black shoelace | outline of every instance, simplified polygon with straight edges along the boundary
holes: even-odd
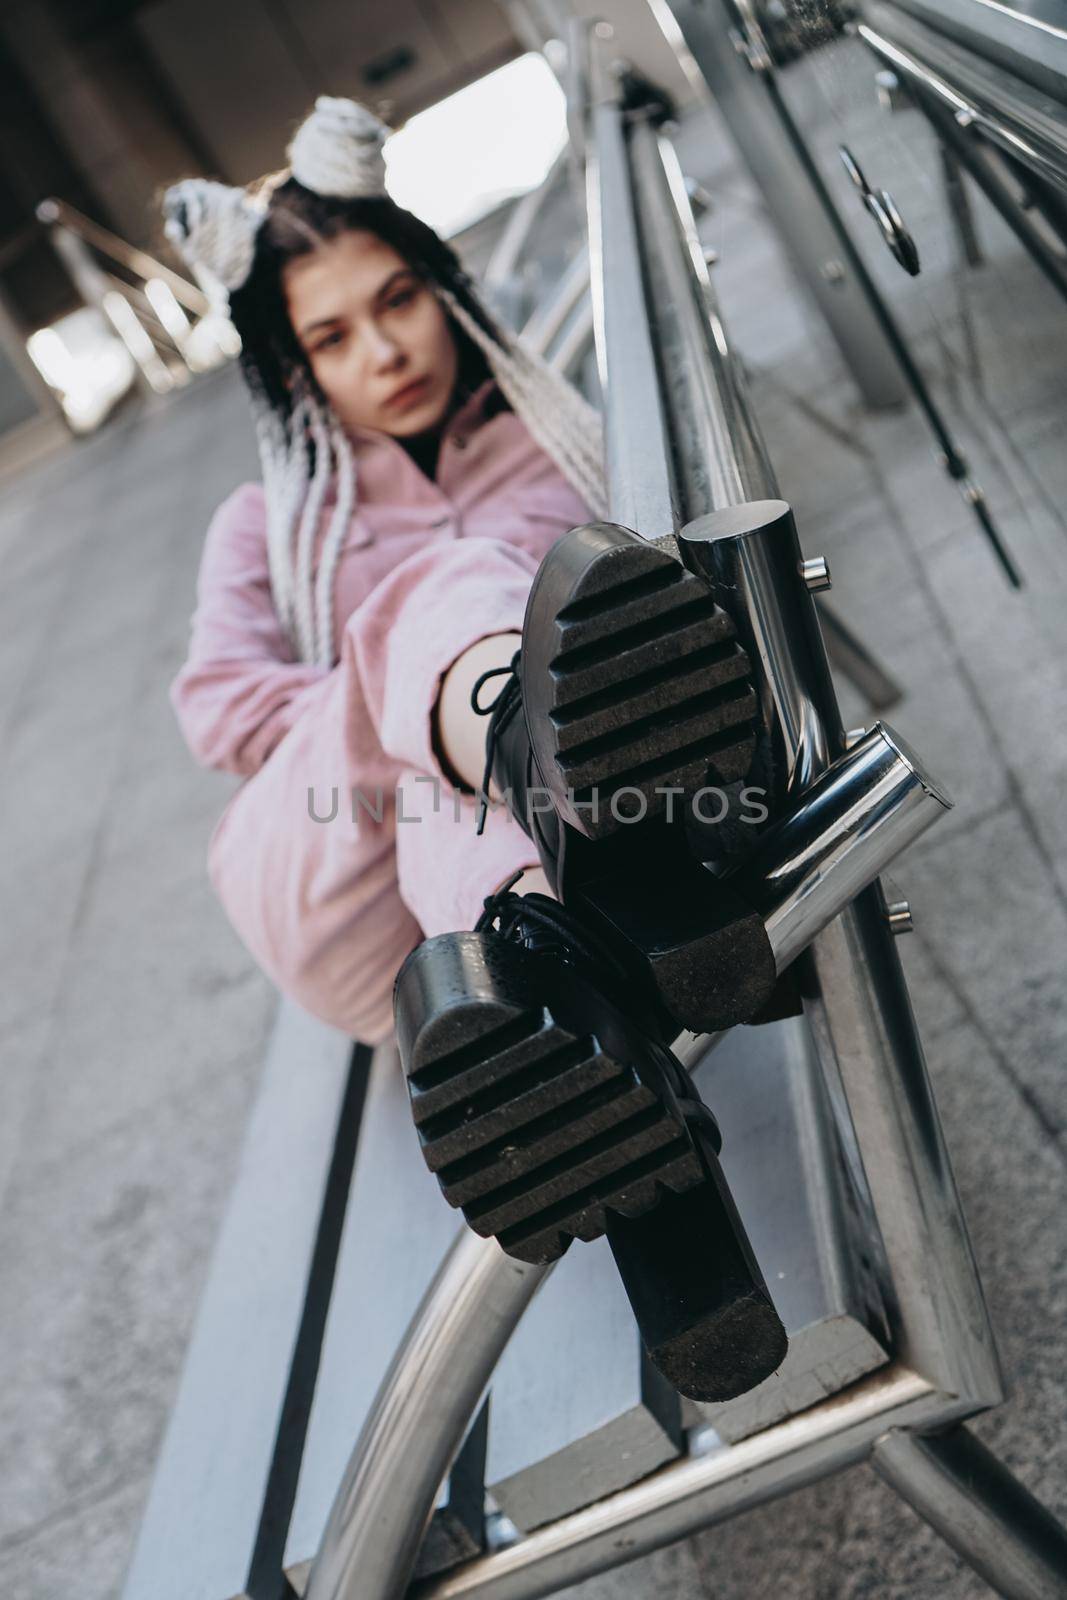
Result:
[[[486,737],[486,762],[479,795],[476,834],[482,834],[489,804],[489,788],[497,740],[519,710],[522,701],[518,676],[521,647],[515,651],[509,665],[491,668],[479,675],[471,690],[470,703],[476,714],[490,716]],[[479,692],[484,684],[492,678],[507,673],[507,680],[490,703],[484,706],[479,703]]]
[[[609,947],[574,917],[560,901],[536,892],[525,895],[510,893],[512,886],[526,869],[521,867],[493,893],[483,900],[483,909],[474,931],[483,932],[495,923],[502,936],[509,938],[521,921],[535,925],[556,938],[567,948],[578,952],[594,969],[601,969],[616,983],[632,985],[632,976]]]
[[[560,902],[536,892],[524,896],[511,893],[512,888],[526,869],[521,867],[493,893],[486,897],[474,931],[483,932],[495,926],[503,937],[509,937],[521,922],[535,925],[558,938],[565,948],[579,952],[595,969],[606,970],[615,981],[625,986],[632,984],[632,976],[607,946],[572,916]],[[658,1059],[666,1062],[682,1115],[686,1122],[702,1125],[716,1153],[721,1149],[721,1133],[713,1114],[703,1101],[687,1070],[668,1048],[661,1046]]]

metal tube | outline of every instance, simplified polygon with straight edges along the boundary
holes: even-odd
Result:
[[[628,137],[636,220],[644,268],[647,319],[655,332],[655,347],[671,446],[679,512],[683,522],[713,510],[774,495],[777,491],[773,469],[747,396],[740,369],[728,345],[674,147],[645,120],[631,126]]]
[[[755,669],[765,737],[771,744],[771,768],[776,775],[776,802],[801,794],[844,749],[844,739],[824,643],[812,598],[798,575],[802,554],[790,507],[782,500],[762,500],[696,519],[678,535],[681,559],[708,582],[720,603],[729,610]]]
[[[620,524],[650,539],[671,531],[679,519],[670,465],[672,455],[645,302],[637,230],[629,179],[621,112],[609,101],[594,106],[586,167],[591,287],[599,378],[606,399],[605,434],[610,517]]]
[[[871,406],[898,404],[906,397],[905,382],[936,437],[948,471],[973,512],[1012,586],[1020,587],[1020,576],[999,534],[980,487],[970,479],[965,462],[891,312],[870,275],[779,90],[777,78],[750,6],[734,6],[727,0],[650,0],[653,12],[691,80],[699,86],[702,75],[727,120],[742,158],[748,163],[796,265],[815,296],[863,394]],[[734,45],[745,43],[744,60]]]
[[[119,237],[95,223],[64,201],[50,197],[39,204],[36,213],[38,220],[49,227],[60,226],[142,279],[158,278],[165,282],[181,305],[197,317],[205,316],[210,310],[209,298],[197,287],[143,250],[132,247]]]
[[[784,244],[794,271],[820,312],[866,405],[874,409],[898,406],[908,398],[894,345],[886,330],[876,292],[818,168],[814,165],[776,88],[776,76],[765,61],[757,72],[737,47],[737,18],[717,0],[648,0],[654,17],[699,96],[706,100],[709,90],[741,157],[763,195],[769,216]]]
[[[858,31],[876,53],[904,75],[909,85],[935,97],[960,126],[980,132],[1062,191],[1067,185],[1067,135],[1061,115],[1050,114],[1050,99],[1015,76],[930,29],[916,19],[876,3],[868,5]]]
[[[847,1391],[727,1448],[673,1462],[636,1484],[532,1533],[520,1542],[419,1587],[417,1600],[467,1600],[476,1595],[495,1600],[535,1600],[618,1566],[863,1459],[891,1416],[897,1425],[930,1424],[930,1419],[958,1409],[958,1403],[939,1396],[913,1372],[892,1365],[851,1386]]]
[[[815,937],[802,959],[810,964],[804,1006],[829,1083],[843,1086],[884,1242],[896,1297],[894,1335],[907,1362],[949,1392],[994,1405],[1004,1393],[988,1316],[946,1149],[900,961],[875,882]],[[782,501],[769,501],[704,517],[678,535],[685,562],[704,575],[737,622],[755,670],[758,692],[781,781],[782,798],[806,790],[844,747],[844,732],[810,593],[800,576],[801,553],[791,515]]]
[[[566,167],[568,153],[566,144],[553,160],[542,182],[519,198],[512,211],[501,236],[493,250],[483,275],[486,286],[492,289],[506,285],[515,274],[533,228]]]
[[[593,343],[593,312],[591,298],[587,295],[581,305],[577,308],[571,321],[564,331],[558,343],[548,354],[549,363],[565,375],[571,376],[591,351]]]
[[[523,340],[539,354],[545,354],[553,342],[557,338],[589,289],[589,260],[587,250],[581,249],[567,266],[557,283],[528,319],[522,330]]]
[[[904,78],[938,136],[964,166],[993,203],[1041,269],[1061,294],[1067,295],[1067,276],[1060,251],[1045,237],[1015,197],[997,165],[995,153],[978,134],[993,140],[997,126],[979,114],[978,109],[919,61],[863,23],[857,32],[880,60],[887,61]],[[1048,172],[1031,149],[1002,138],[995,141],[1010,154],[1047,178]]]
[[[782,971],[824,926],[904,850],[951,807],[952,802],[925,771],[905,741],[880,722],[820,776],[785,818],[761,837],[755,849],[731,880],[747,902],[762,913],[778,971]]]
[[[463,1226],[437,1272],[387,1372],[360,1435],[329,1516],[318,1556],[312,1566],[305,1600],[393,1600],[405,1591],[437,1494],[498,1359],[533,1294],[551,1268],[529,1265],[506,1256],[494,1239],[484,1240]]]
[[[134,361],[136,378],[141,388],[150,393],[163,393],[173,387],[173,379],[131,307],[114,286],[115,282],[97,264],[83,239],[64,225],[56,223],[49,230],[49,240],[86,305],[95,306],[106,318]]]
[[[1063,1600],[1067,1593],[1067,1532],[1010,1472],[964,1427],[958,1426],[944,1433],[920,1436],[894,1428],[876,1443],[871,1459],[876,1470],[998,1594],[1013,1600]]]

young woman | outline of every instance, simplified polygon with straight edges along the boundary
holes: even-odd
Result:
[[[752,754],[750,684],[725,616],[671,553],[592,519],[605,511],[599,418],[578,393],[496,325],[448,244],[385,195],[382,145],[388,130],[354,102],[322,99],[290,145],[290,168],[252,194],[193,179],[167,194],[168,234],[227,289],[256,420],[264,477],[224,501],[207,532],[188,658],[172,686],[172,703],[196,759],[245,777],[210,838],[210,879],[240,937],[282,990],[335,1026],[373,1044],[396,1030],[425,1158],[471,1225],[523,1260],[554,1260],[574,1239],[608,1235],[654,1360],[687,1394],[720,1399],[757,1383],[782,1359],[785,1339],[717,1165],[718,1132],[668,1045],[683,1028],[707,1021],[698,952],[709,919],[690,888],[700,874],[677,827],[627,828],[616,790],[663,812],[662,787],[687,796],[710,768],[726,780],[743,778]],[[678,713],[678,681],[688,682],[697,709]],[[623,657],[632,691],[613,683]]]

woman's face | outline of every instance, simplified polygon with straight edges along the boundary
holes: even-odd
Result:
[[[283,268],[283,288],[292,325],[315,377],[344,427],[366,427],[404,438],[433,429],[446,419],[458,371],[458,349],[443,305],[430,287],[414,272],[392,246],[366,230],[348,230],[316,248],[312,253],[294,258]]]

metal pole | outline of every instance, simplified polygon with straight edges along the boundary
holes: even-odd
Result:
[[[548,354],[549,363],[566,376],[571,377],[584,363],[592,351],[593,341],[593,311],[591,299],[587,294],[575,311],[570,321],[561,334],[559,341]]]
[[[438,1492],[499,1358],[530,1299],[551,1268],[529,1265],[507,1256],[493,1239],[484,1240],[463,1226],[437,1272],[385,1376],[355,1448],[328,1519],[320,1550],[311,1569],[305,1600],[395,1600],[405,1592]]]
[[[965,166],[1058,292],[1067,297],[1067,274],[1061,253],[1033,222],[1012,191],[998,163],[982,135],[1062,189],[1064,176],[1062,168],[1042,160],[1043,152],[1012,134],[995,119],[984,115],[976,103],[962,95],[926,63],[863,22],[856,30],[878,59],[887,63],[901,76],[934,129],[944,149]]]
[[[893,49],[899,52],[891,65],[904,71],[909,86],[937,98],[959,128],[994,143],[1062,194],[1067,187],[1067,140],[1064,136],[1062,117],[1049,93],[1036,90],[1025,77],[1026,66],[1009,50],[997,62],[985,55],[992,42],[980,32],[968,36],[963,30],[948,38],[925,20],[894,0],[863,0],[861,34],[879,55]],[[1048,37],[1044,44],[1055,49]],[[1061,41],[1067,36],[1060,28]]]
[[[675,487],[657,384],[657,354],[641,332],[642,285],[634,219],[616,210],[623,133],[609,102],[594,146],[608,166],[602,180],[591,149],[587,177],[591,246],[595,266],[592,276],[593,312],[588,332],[579,318],[551,359],[562,371],[570,371],[599,323],[597,346],[602,386],[613,378],[628,392],[625,410],[608,408],[608,452],[611,511],[619,523],[652,538],[680,520],[679,497],[699,498],[704,486]],[[711,488],[711,503],[721,506],[777,493],[773,469],[745,397],[739,370],[720,361],[725,339],[709,277],[706,258],[694,226],[684,236],[699,288],[694,335],[719,369],[717,383],[702,383],[703,366],[692,366],[693,351],[686,349],[685,304],[694,294],[693,278],[683,270],[671,274],[671,293],[658,293],[656,306],[660,364],[682,383],[702,386],[700,393],[681,397],[678,414],[711,418],[710,436],[685,453],[684,462],[697,463],[702,477],[724,465],[729,476]],[[899,687],[824,602],[819,609],[830,655],[876,710],[883,710],[900,699]],[[568,268],[545,308],[532,316],[523,333],[543,354],[578,303],[579,275],[587,282],[590,256],[583,251]],[[685,228],[676,207],[665,207],[645,225]],[[659,434],[663,450],[634,456],[634,440],[648,439],[650,429]],[[671,172],[673,188],[689,197],[688,187],[675,158]],[[612,208],[606,220],[599,199],[603,180],[612,189]],[[673,338],[682,360],[664,363],[664,348]],[[735,465],[735,443],[743,439],[747,463]],[[729,395],[729,409],[718,405],[720,390]],[[634,141],[637,160],[641,143],[639,128]]]
[[[950,809],[952,802],[897,733],[880,722],[819,776],[786,817],[761,835],[754,850],[728,882],[762,915],[778,972],[783,971],[827,923],[902,852]]]
[[[566,145],[553,160],[542,182],[534,189],[521,196],[514,206],[499,240],[493,250],[483,275],[485,285],[491,289],[498,289],[507,285],[516,272],[534,226],[566,167],[568,154]]]
[[[889,1366],[830,1399],[727,1448],[671,1463],[634,1485],[536,1531],[513,1546],[487,1556],[419,1587],[417,1600],[528,1600],[551,1595],[864,1459],[874,1439],[885,1431],[887,1413],[902,1426],[926,1423],[947,1404],[911,1371]]]
[[[620,112],[610,99],[592,106],[592,138],[588,144],[586,169],[591,288],[599,379],[606,400],[605,431],[610,516],[621,525],[652,539],[676,526],[677,510],[670,466],[671,447],[659,386],[656,357],[644,304],[639,247]]]
[[[778,492],[775,475],[753,412],[739,365],[731,356],[674,146],[644,120],[631,125],[627,139],[635,212],[645,268],[647,321],[654,330],[661,389],[671,446],[678,505],[683,523],[704,512],[774,496]]]
[[[741,155],[763,195],[796,273],[817,306],[865,403],[874,410],[902,405],[908,394],[893,348],[870,297],[869,278],[823,180],[784,120],[785,107],[777,97],[772,104],[773,71],[756,70],[732,39],[733,20],[718,0],[712,0],[711,9],[696,0],[650,0],[652,12],[698,92],[711,91]]]
[[[103,228],[62,200],[50,197],[39,204],[36,211],[37,219],[48,227],[59,226],[143,280],[157,278],[165,282],[181,305],[198,318],[207,315],[211,308],[208,296],[198,287],[146,252],[131,246],[118,236]]]
[[[1067,1532],[983,1444],[961,1425],[944,1433],[921,1436],[894,1428],[876,1443],[870,1460],[877,1471],[997,1593],[1011,1600],[1063,1600],[1067,1593]]]
[[[114,286],[112,281],[97,265],[84,240],[61,224],[57,223],[50,228],[49,238],[56,253],[66,269],[74,286],[86,304],[98,308],[106,318],[134,361],[136,378],[141,388],[149,393],[164,393],[173,387],[173,376],[160,358],[150,338],[128,303]]]
[[[579,250],[551,291],[529,317],[522,330],[522,338],[535,350],[544,356],[553,342],[557,339],[589,290],[589,266],[587,250]]]
[[[683,560],[707,577],[736,619],[753,662],[767,726],[779,750],[786,792],[806,788],[845,747],[844,733],[811,595],[801,574],[802,553],[790,518],[786,533],[756,505],[707,514],[715,508],[712,494],[739,484],[753,498],[765,498],[758,465],[766,459],[719,320],[710,340],[699,303],[715,304],[710,283],[689,244],[692,216],[671,228],[661,226],[668,195],[681,208],[673,156],[648,126],[634,127],[633,200],[647,301],[626,306],[630,325],[597,330],[611,345],[624,339],[638,318],[660,330],[669,315],[673,333],[661,356],[671,370],[662,383],[661,408],[672,447],[679,512],[691,526],[678,535]],[[991,1329],[902,972],[876,883],[819,934],[801,960],[809,964],[814,993],[805,1005],[829,1082],[843,1081],[899,1302],[894,1328],[902,1358],[948,1393],[969,1397],[976,1407],[997,1403],[1003,1390]],[[630,170],[609,171],[602,162],[599,205],[610,213]],[[618,470],[637,481],[659,445],[655,433]],[[598,124],[623,140],[619,109],[601,104]],[[629,390],[607,387],[608,418],[630,404]],[[711,465],[690,457],[709,448],[709,440],[733,459]],[[683,259],[701,291],[676,294]],[[741,411],[740,448],[721,421]],[[689,415],[713,394],[707,417]],[[662,152],[659,166],[650,157],[657,144]],[[663,305],[670,283],[672,307]]]
[[[710,8],[690,0],[650,0],[654,14],[695,83],[703,77],[721,105],[742,156],[748,162],[806,284],[812,289],[865,399],[872,407],[901,404],[910,389],[937,440],[947,470],[976,517],[1012,587],[1021,587],[1021,578],[993,520],[981,488],[971,478],[966,464],[891,312],[865,266],[779,90],[775,69],[748,0],[711,0]]]

